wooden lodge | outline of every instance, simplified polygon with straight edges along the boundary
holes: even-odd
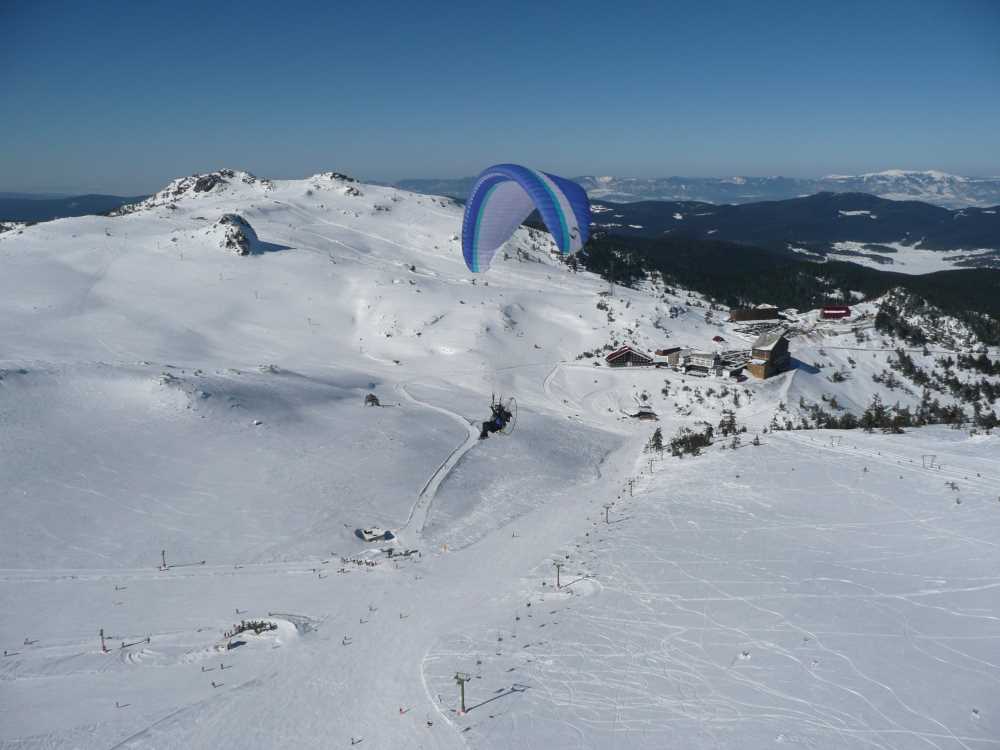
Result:
[[[789,342],[785,331],[779,329],[762,334],[752,345],[751,360],[745,367],[748,372],[758,378],[765,379],[781,373],[790,368],[791,360],[789,349]]]
[[[636,349],[629,345],[625,345],[605,357],[609,367],[641,366],[652,366],[654,362],[653,358],[647,354]]]

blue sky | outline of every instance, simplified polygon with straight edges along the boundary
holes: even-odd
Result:
[[[561,174],[672,175],[780,174],[800,177],[898,168],[942,170],[968,174],[1000,174],[1000,2],[993,0],[827,2],[441,2],[123,2],[73,3],[0,1],[0,91],[0,191],[96,191],[131,195],[156,190],[172,177],[229,165],[271,177],[303,176],[332,168],[372,180],[473,174],[490,163],[514,160]]]

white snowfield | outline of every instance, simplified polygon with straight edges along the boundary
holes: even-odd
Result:
[[[826,258],[836,260],[855,263],[867,267],[912,275],[920,275],[969,267],[978,261],[987,267],[992,257],[998,253],[992,249],[974,249],[950,253],[939,251],[922,249],[914,245],[908,245],[901,243],[884,243],[877,245],[851,241],[841,241],[833,244],[833,252],[827,253]],[[841,212],[841,214],[859,214],[868,212]]]
[[[487,274],[472,278],[460,257],[461,208],[452,201],[350,182],[334,174],[274,183],[236,172],[201,182],[187,177],[125,216],[68,218],[0,235],[0,710],[0,748],[665,748],[991,748],[999,745],[1000,440],[936,428],[895,436],[813,432],[763,434],[760,447],[748,442],[774,416],[833,393],[843,407],[860,410],[874,393],[912,405],[920,395],[874,383],[896,341],[857,342],[849,324],[826,324],[804,313],[792,349],[797,369],[772,380],[736,385],[650,369],[611,370],[580,354],[618,343],[705,348],[719,334],[731,349],[748,349],[751,337],[695,294],[615,288],[553,260],[547,235],[522,229]],[[739,450],[712,448],[700,458],[650,460],[642,449],[653,427],[628,418],[641,404],[656,409],[664,435],[731,407],[750,431]],[[477,439],[493,393],[517,397],[514,434]],[[249,221],[250,255],[238,255],[217,223],[228,212]],[[395,542],[365,544],[353,532],[373,525],[394,532]],[[456,672],[465,674],[466,713],[460,713]]]

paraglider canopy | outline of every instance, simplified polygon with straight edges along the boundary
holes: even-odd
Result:
[[[570,180],[515,164],[498,164],[484,170],[475,182],[465,209],[462,237],[464,259],[471,272],[486,271],[496,252],[530,214],[537,209],[562,254],[569,255],[580,250],[589,237],[590,211],[589,201],[583,188]]]

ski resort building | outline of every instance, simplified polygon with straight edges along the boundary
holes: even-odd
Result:
[[[825,306],[821,308],[820,315],[821,319],[828,320],[837,320],[849,318],[851,314],[851,310],[849,306],[843,305],[837,306]]]
[[[654,363],[652,357],[628,345],[626,345],[607,355],[606,360],[609,366],[613,367],[634,366],[650,366]]]
[[[668,365],[673,368],[679,368],[683,365],[688,354],[690,354],[691,350],[687,348],[674,348],[667,351],[666,357]]]
[[[681,351],[682,347],[667,347],[669,348],[659,349],[655,350],[655,355],[659,357],[669,358],[672,355],[676,353]]]
[[[751,359],[745,369],[759,379],[765,379],[781,373],[788,369],[791,364],[791,358],[789,352],[789,342],[785,331],[780,329],[762,334],[753,342],[751,353]]]
[[[654,350],[654,366],[661,367],[675,366],[681,347],[668,347]]]
[[[729,322],[758,321],[775,320],[779,319],[779,311],[777,307],[763,306],[752,308],[741,308],[731,309],[729,313]]]
[[[717,374],[720,366],[720,358],[717,353],[695,352],[690,352],[684,360],[684,373],[692,375],[707,376],[711,374]]]

